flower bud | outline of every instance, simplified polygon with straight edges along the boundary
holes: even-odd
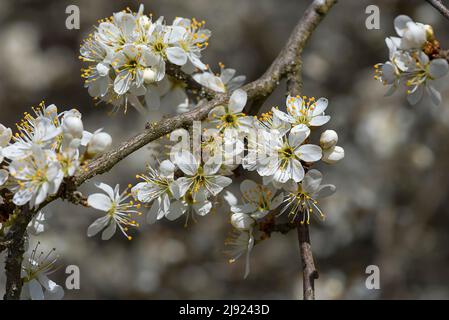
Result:
[[[242,213],[235,213],[231,215],[231,223],[236,229],[243,230],[247,230],[251,228],[255,222],[253,218],[251,218],[248,214]]]
[[[434,33],[432,26],[428,25],[425,25],[424,27],[426,31],[426,35],[427,41],[431,41],[435,40]]]
[[[336,145],[338,141],[338,137],[337,133],[333,130],[327,130],[323,132],[320,137],[320,144],[323,150],[324,149],[328,149],[335,146]]]
[[[427,40],[427,31],[424,25],[412,22],[408,22],[401,40],[401,47],[404,49],[412,49],[421,48]]]
[[[148,84],[154,83],[156,80],[156,72],[154,71],[150,68],[146,68],[143,73],[143,78],[145,83]]]
[[[75,139],[80,139],[82,138],[84,127],[83,129],[83,124],[82,120],[78,117],[76,116],[70,115],[68,116],[64,116],[62,124],[62,128],[64,136],[70,138],[70,140]]]
[[[334,146],[328,149],[324,150],[323,149],[323,154],[322,161],[329,164],[333,164],[339,161],[344,158],[344,150],[342,147],[338,146]]]
[[[4,147],[8,144],[12,137],[12,133],[11,129],[6,127],[1,124],[0,125],[0,147]]]
[[[97,132],[99,133],[94,133],[89,142],[87,146],[87,151],[88,155],[92,156],[96,154],[104,152],[111,144],[112,143],[112,139],[110,135],[104,132]]]

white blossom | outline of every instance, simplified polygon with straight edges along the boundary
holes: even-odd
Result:
[[[136,210],[140,208],[140,205],[128,200],[131,195],[127,190],[120,193],[119,185],[117,184],[114,189],[108,185],[103,183],[99,183],[95,185],[107,194],[101,193],[90,194],[87,200],[88,205],[98,210],[106,212],[106,215],[94,221],[88,228],[87,235],[91,237],[102,231],[101,240],[108,240],[116,233],[117,226],[124,236],[130,240],[133,238],[127,234],[129,227],[138,227],[139,225],[132,217],[133,213],[138,215],[142,214]]]
[[[335,186],[330,184],[322,185],[322,173],[315,169],[312,169],[306,173],[302,182],[298,183],[291,181],[285,184],[284,187],[288,193],[285,198],[285,206],[281,212],[289,211],[289,215],[294,219],[297,215],[302,213],[303,217],[301,223],[307,222],[307,225],[310,221],[310,215],[315,211],[321,219],[324,219],[324,215],[318,205],[318,200],[331,195],[335,192]]]
[[[50,250],[46,255],[43,251],[38,251],[39,243],[38,243],[31,253],[28,258],[24,259],[22,267],[22,277],[23,285],[21,295],[21,299],[44,300],[59,300],[63,298],[64,294],[63,288],[47,277],[55,271],[56,271],[56,263],[58,258],[55,254],[55,249]]]
[[[251,180],[245,179],[240,185],[240,189],[242,196],[243,204],[237,204],[236,198],[228,193],[226,200],[231,207],[231,211],[235,214],[244,214],[256,220],[263,218],[266,214],[275,209],[282,203],[284,197],[283,193],[276,195],[277,189],[272,185],[261,185]]]
[[[132,193],[135,199],[146,204],[152,204],[150,209],[147,214],[146,218],[147,222],[151,224],[168,214],[171,209],[171,199],[173,196],[171,189],[172,184],[174,180],[175,165],[169,160],[165,160],[160,163],[158,170],[148,167],[148,175],[137,175],[136,177],[145,181],[139,183],[132,188]]]
[[[246,279],[250,272],[250,254],[254,246],[255,242],[252,229],[248,230],[239,230],[235,232],[225,241],[225,245],[229,247],[227,254],[230,256],[229,263],[233,263],[240,257],[245,254],[245,269],[244,278]]]
[[[285,113],[276,108],[272,109],[273,113],[279,118],[285,121],[290,123],[294,126],[301,124],[309,126],[320,126],[326,124],[330,120],[330,116],[323,114],[328,105],[328,100],[325,98],[321,98],[316,101],[313,97],[306,100],[306,96],[301,98],[300,96],[293,97],[289,95],[286,100],[287,113]]]
[[[194,214],[201,216],[205,216],[211,211],[212,207],[212,202],[208,200],[208,196],[205,190],[201,189],[194,194],[189,190],[184,195],[174,202],[172,203],[171,208],[165,215],[168,220],[175,220],[184,215],[186,216],[185,225],[187,227],[190,216],[196,222]]]
[[[247,132],[251,127],[252,129],[253,118],[246,115],[242,112],[246,104],[247,100],[247,94],[245,90],[238,89],[233,92],[230,98],[227,106],[218,106],[212,109],[209,113],[208,118],[210,123],[214,126],[221,131],[223,131],[226,129],[233,129],[239,131]]]
[[[221,65],[221,73],[219,76],[215,75],[212,71],[208,71],[200,73],[193,74],[193,79],[203,86],[209,89],[220,93],[231,92],[241,87],[246,79],[246,77],[242,75],[238,76],[235,76],[236,70],[228,68],[225,69],[223,65]]]
[[[179,152],[174,155],[174,162],[177,166],[186,176],[181,177],[176,180],[173,187],[174,197],[178,199],[185,195],[189,189],[192,193],[193,200],[195,199],[200,190],[215,196],[231,183],[231,179],[217,174],[222,163],[213,158],[203,164],[200,163],[193,154],[187,151]]]
[[[30,207],[36,207],[44,201],[48,195],[55,194],[58,190],[64,176],[59,163],[55,152],[50,150],[44,150],[37,146],[33,146],[31,155],[25,159],[13,160],[9,166],[10,175],[15,179],[16,186],[12,187],[14,194],[13,200],[14,204],[20,206],[29,202]]]
[[[308,162],[315,162],[321,159],[322,155],[322,151],[320,147],[312,144],[303,144],[310,134],[310,130],[305,124],[301,124],[294,127],[290,132],[288,137],[282,136],[275,131],[270,133],[268,137],[263,139],[267,152],[261,155],[257,168],[257,172],[262,176],[270,177],[268,181],[272,181],[284,183],[291,179],[297,182],[301,181],[304,176],[304,170],[301,161]]]

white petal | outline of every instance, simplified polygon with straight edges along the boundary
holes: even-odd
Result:
[[[192,179],[187,178],[185,177],[181,177],[174,181],[171,187],[171,188],[174,198],[179,199],[183,196],[184,196],[187,191],[193,183]]]
[[[287,179],[285,177],[287,176],[282,176],[284,177],[278,181],[284,183],[290,178],[293,179],[296,183],[302,180],[304,176],[304,169],[301,163],[301,162],[296,159],[292,159],[289,163],[289,167],[285,168],[289,171],[289,175]]]
[[[336,189],[336,188],[334,185],[330,184],[325,184],[327,185],[322,185],[317,192],[316,197],[317,199],[327,197],[335,193]]]
[[[236,229],[243,230],[248,230],[254,225],[255,221],[251,216],[245,213],[235,213],[231,215],[231,223]]]
[[[281,120],[286,122],[293,123],[295,122],[295,119],[291,116],[290,115],[283,112],[276,108],[272,108],[272,111],[275,116]]]
[[[126,93],[130,88],[132,80],[132,75],[126,71],[118,73],[114,81],[114,90],[117,94],[122,95]]]
[[[328,105],[328,99],[327,99],[323,97],[323,98],[318,99],[315,104],[312,113],[313,116],[319,115],[323,113],[326,109]]]
[[[232,94],[229,101],[228,109],[230,113],[238,113],[242,112],[244,108],[247,101],[247,95],[246,91],[240,89],[236,89]]]
[[[106,212],[110,210],[112,206],[112,202],[111,198],[105,195],[106,194],[97,193],[89,196],[87,202],[88,200],[88,205],[98,210],[104,211]]]
[[[310,133],[310,129],[306,126],[302,124],[301,124],[292,128],[289,135],[288,140],[290,146],[294,148],[302,144],[309,135]]]
[[[309,121],[310,126],[320,126],[325,124],[330,121],[330,119],[331,117],[327,115],[323,116],[314,116],[310,122]]]
[[[275,209],[280,205],[281,205],[284,199],[284,195],[285,194],[281,193],[278,195],[271,201],[270,210],[274,210]]]
[[[115,196],[113,188],[107,184],[103,183],[95,183],[95,186],[100,189],[104,191],[111,199],[114,199]]]
[[[236,72],[236,70],[235,69],[227,68],[225,69],[223,69],[220,75],[221,80],[226,84],[235,76]]]
[[[246,214],[253,213],[258,209],[256,204],[252,203],[246,203],[248,204],[240,205],[236,205],[231,207],[231,212],[236,213],[241,213]]]
[[[158,197],[153,203],[150,209],[147,213],[146,218],[146,222],[149,224],[154,224],[157,220],[160,210],[160,200]]]
[[[432,86],[428,84],[426,87],[428,93],[433,103],[437,106],[441,103],[442,98],[441,97],[441,93],[436,89]]]
[[[429,67],[429,74],[433,79],[437,79],[440,78],[444,76],[448,73],[449,67],[447,60],[443,59],[435,59],[430,62]]]
[[[187,63],[187,56],[184,50],[179,47],[171,47],[166,50],[168,60],[174,64],[181,66]]]
[[[314,162],[320,160],[322,156],[322,151],[320,147],[316,145],[308,144],[304,145],[303,145],[298,148],[298,151],[300,154],[299,158],[304,161],[309,162]]]
[[[87,234],[88,237],[91,237],[95,235],[100,231],[106,227],[110,219],[110,217],[109,216],[105,216],[97,219],[88,227]]]
[[[319,189],[322,179],[323,178],[322,173],[315,169],[311,169],[313,170],[308,171],[306,175],[304,177],[302,184],[302,186],[305,192],[309,195],[313,195]]]
[[[112,219],[110,219],[110,222],[107,228],[102,232],[101,239],[104,240],[108,240],[114,235],[116,231],[117,225],[116,221]]]
[[[8,171],[4,169],[0,169],[0,186],[4,184],[7,180],[9,175]]]
[[[398,15],[394,20],[394,26],[396,31],[399,36],[403,36],[404,32],[407,28],[407,23],[413,21],[411,18],[405,15]]]
[[[204,216],[209,213],[212,207],[212,203],[209,201],[205,201],[203,202],[198,202],[193,204],[193,208],[196,213],[201,216]]]
[[[171,221],[178,219],[180,216],[184,214],[187,208],[187,207],[180,199],[179,201],[175,201],[171,206],[171,207],[170,211],[165,214],[166,218]]]
[[[44,295],[42,286],[41,285],[36,279],[32,279],[32,280],[28,282],[28,286],[30,291],[30,296],[32,300],[42,300],[44,299]]]
[[[199,162],[197,160],[193,155],[193,154],[187,151],[182,151],[184,152],[179,152],[175,154],[174,159],[175,164],[186,174],[191,176],[195,175],[197,171],[199,166]]]
[[[212,195],[216,196],[217,194],[223,190],[223,188],[231,184],[232,183],[232,179],[228,177],[220,176],[212,176],[214,177],[209,177],[207,180],[207,189]]]
[[[407,95],[407,99],[410,104],[414,105],[416,104],[422,99],[423,95],[424,89],[422,85],[415,87],[415,89],[411,93]]]
[[[233,206],[237,205],[238,201],[237,197],[231,192],[230,191],[226,191],[223,197],[228,204],[228,205],[232,207]]]
[[[176,168],[174,164],[169,160],[168,159],[161,162],[160,165],[159,169],[161,174],[166,177],[172,177]]]
[[[206,162],[203,167],[204,173],[206,175],[213,175],[217,173],[220,168],[222,163],[221,160],[216,157],[213,157]]]

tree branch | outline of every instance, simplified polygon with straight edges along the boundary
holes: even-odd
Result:
[[[21,270],[24,251],[24,247],[26,231],[29,222],[34,214],[32,210],[30,210],[28,206],[23,206],[21,211],[17,215],[15,222],[11,227],[5,239],[9,244],[7,245],[8,253],[5,263],[6,279],[6,291],[4,297],[5,300],[16,300],[20,298],[21,291],[22,287]]]
[[[20,269],[22,260],[24,239],[27,226],[36,212],[51,202],[59,198],[70,199],[67,192],[74,192],[76,188],[90,178],[108,171],[124,158],[153,141],[179,128],[192,126],[193,121],[203,120],[212,108],[225,102],[230,98],[225,94],[216,94],[211,101],[201,100],[194,110],[153,124],[147,124],[146,129],[142,132],[122,143],[116,148],[91,161],[84,166],[83,171],[64,183],[56,195],[51,196],[34,211],[23,208],[20,216],[8,232],[5,240],[13,240],[8,247],[8,257],[6,262],[7,278],[7,291],[4,299],[19,299],[21,286]],[[264,74],[258,79],[242,87],[247,93],[249,99],[263,99],[269,96],[279,83],[281,79],[295,71],[300,60],[299,55],[316,27],[337,0],[315,0],[307,9],[293,31],[283,49]],[[204,89],[205,94],[209,92]]]
[[[445,18],[449,20],[449,9],[443,4],[441,0],[426,0],[426,1],[441,13]]]
[[[300,248],[300,253],[302,262],[303,274],[303,296],[304,300],[315,300],[314,281],[316,278],[317,280],[319,276],[315,266],[310,242],[309,231],[309,225],[305,223],[298,222],[297,227],[299,244]]]

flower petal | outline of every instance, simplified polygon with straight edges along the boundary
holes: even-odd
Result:
[[[229,112],[234,114],[242,112],[246,104],[247,100],[247,95],[246,91],[240,89],[236,89],[232,94],[230,98],[228,108]]]
[[[299,158],[304,161],[309,162],[314,162],[320,160],[322,156],[322,151],[320,147],[316,145],[308,144],[304,145],[303,145],[298,148],[298,152],[300,153]]]
[[[308,195],[312,195],[316,193],[320,186],[323,177],[321,172],[315,169],[311,169],[313,170],[308,171],[304,177],[302,184],[303,189]]]
[[[104,211],[106,212],[110,210],[112,206],[112,202],[111,198],[101,193],[97,193],[89,196],[87,201],[89,206],[90,206],[98,210]]]
[[[198,170],[199,164],[198,160],[193,156],[193,154],[187,151],[181,151],[183,152],[179,152],[174,155],[174,162],[179,168],[181,170],[186,174],[192,176],[196,174]]]
[[[87,234],[88,237],[91,237],[95,235],[100,231],[106,227],[110,219],[110,217],[108,216],[104,216],[102,217],[97,219],[88,227]]]
[[[101,238],[103,240],[109,240],[114,235],[116,231],[117,225],[116,221],[114,219],[110,219],[109,225],[107,227],[102,233]]]
[[[168,60],[174,64],[180,66],[186,64],[187,60],[187,55],[184,50],[179,47],[171,47],[166,50]]]

